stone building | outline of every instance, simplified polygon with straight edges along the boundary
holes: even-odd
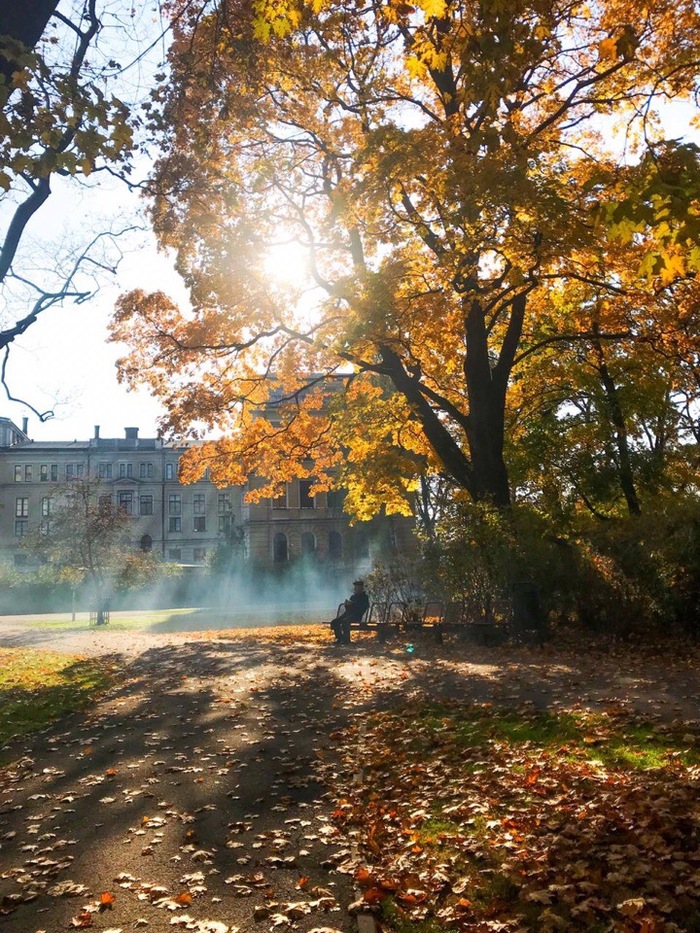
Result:
[[[26,418],[21,430],[8,418],[0,418],[0,559],[19,568],[31,567],[31,559],[21,540],[35,528],[49,525],[62,491],[71,481],[90,478],[99,481],[99,493],[123,509],[133,522],[131,540],[135,549],[151,552],[161,560],[184,565],[204,565],[220,546],[233,539],[240,543],[243,556],[256,568],[264,569],[301,560],[332,568],[368,566],[377,553],[405,552],[413,549],[412,524],[404,519],[388,519],[351,526],[342,508],[342,491],[310,496],[311,479],[289,483],[284,495],[255,504],[245,503],[246,486],[218,489],[207,479],[186,486],[178,482],[178,462],[184,448],[166,444],[159,438],[141,438],[137,427],[127,427],[122,438],[103,438],[97,425],[91,439],[68,441],[39,441],[29,438]]]

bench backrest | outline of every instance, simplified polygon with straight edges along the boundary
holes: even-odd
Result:
[[[459,624],[464,620],[464,605],[463,601],[450,601],[446,603],[444,611],[444,622],[449,625]]]
[[[443,602],[435,600],[436,601],[428,601],[423,608],[423,623],[429,625],[436,625],[443,622],[445,613],[445,606]]]
[[[378,624],[385,624],[388,616],[389,604],[385,602],[375,602],[370,606],[369,623]]]

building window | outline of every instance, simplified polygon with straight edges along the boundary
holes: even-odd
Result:
[[[133,515],[133,502],[134,496],[133,491],[119,491],[117,497],[117,502],[119,510],[124,513],[129,515]]]
[[[206,553],[207,553],[205,548],[194,548],[193,553],[193,563],[204,563],[206,559]]]
[[[98,478],[103,479],[112,480],[112,464],[108,462],[98,462]]]
[[[182,553],[180,548],[175,549],[168,549],[168,559],[172,561],[180,561]]]
[[[301,536],[301,547],[302,557],[311,557],[315,555],[316,551],[316,543],[315,536],[309,532],[304,532]]]
[[[168,498],[168,514],[172,516],[173,515],[181,515],[181,495],[177,494],[171,494]]]
[[[41,511],[42,517],[50,517],[53,513],[53,500],[49,497],[44,497],[41,501]]]
[[[169,532],[181,532],[181,516],[170,516],[168,528]]]
[[[288,508],[287,487],[286,484],[284,490],[279,496],[272,498],[272,508],[275,510],[283,510]]]
[[[196,515],[205,515],[206,511],[206,498],[205,494],[195,494],[193,497],[193,513]]]
[[[25,520],[16,520],[15,522],[14,531],[15,537],[23,537],[27,535],[28,531],[28,527],[29,523]]]
[[[112,497],[108,494],[100,495],[98,499],[98,505],[100,510],[107,510],[111,508],[112,502]]]
[[[218,515],[224,515],[232,511],[231,495],[227,493],[220,493],[218,496]]]
[[[23,469],[22,465],[15,465],[14,470],[14,482],[22,482],[23,478]]]
[[[329,490],[327,493],[327,508],[332,509],[342,509],[345,496],[345,490]]]
[[[24,465],[24,482],[32,482],[32,465]]]
[[[305,509],[311,509],[315,508],[315,501],[311,493],[312,480],[305,479],[299,481],[299,490],[300,508]]]
[[[74,473],[74,464],[70,463],[65,465],[65,478],[69,481],[73,479]]]
[[[150,535],[144,534],[140,540],[140,550],[144,553],[150,553],[152,550],[152,539]]]
[[[40,523],[39,528],[41,534],[46,536],[50,534],[52,530],[53,523],[48,520],[45,520]]]
[[[82,463],[76,463],[76,478],[80,478],[84,477],[85,471],[85,465]]]
[[[273,561],[276,563],[282,563],[288,561],[288,543],[287,536],[283,533],[278,533],[274,535],[273,544]]]
[[[47,481],[58,482],[58,464],[40,464],[40,481],[45,482]]]
[[[153,515],[153,495],[140,495],[140,503],[139,507],[140,515],[144,516],[147,515]]]
[[[173,480],[175,477],[175,464],[172,462],[166,462],[165,467],[165,480]]]
[[[340,533],[336,531],[330,531],[328,538],[328,552],[330,560],[340,560],[342,557],[342,537]]]
[[[220,514],[218,517],[218,532],[221,534],[228,535],[231,533],[232,521],[232,515],[228,514]]]
[[[29,497],[18,497],[15,501],[15,517],[20,518],[26,518],[29,514]]]
[[[139,464],[139,477],[142,479],[152,479],[154,476],[154,464],[151,462],[143,462]]]
[[[119,478],[133,478],[133,463],[121,462],[119,464]]]
[[[206,516],[202,515],[195,515],[193,521],[193,528],[194,532],[206,532]]]

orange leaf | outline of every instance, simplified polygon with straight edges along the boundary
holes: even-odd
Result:
[[[105,907],[111,908],[116,899],[114,895],[109,892],[103,892],[100,896],[100,906]]]
[[[377,887],[372,887],[365,891],[363,895],[363,899],[366,903],[373,904],[377,904],[386,899],[387,895],[386,891],[384,889]]]
[[[182,892],[177,896],[173,899],[177,904],[185,906],[190,904],[192,902],[193,898],[191,894],[187,892]]]

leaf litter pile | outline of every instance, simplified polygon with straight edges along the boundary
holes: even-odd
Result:
[[[700,815],[698,733],[644,725],[615,710],[594,715],[577,713],[554,717],[536,713],[529,707],[504,712],[489,705],[454,701],[377,714],[348,738],[347,754],[363,761],[363,781],[341,801],[335,815],[337,823],[358,836],[364,861],[355,874],[366,904],[373,906],[388,928],[410,931],[556,931],[573,930],[654,933],[700,929]]]
[[[403,933],[576,930],[651,933],[700,930],[699,725],[679,703],[693,692],[695,655],[656,658],[652,652],[531,651],[428,643],[378,645],[373,634],[359,638],[350,650],[333,650],[326,627],[197,634],[146,649],[88,716],[34,738],[10,770],[0,773],[0,925],[15,933],[57,933],[62,930],[234,933],[244,930],[353,933],[356,913],[371,911],[382,930]],[[551,712],[538,712],[526,699],[532,695]],[[650,699],[642,715],[633,704]]]

